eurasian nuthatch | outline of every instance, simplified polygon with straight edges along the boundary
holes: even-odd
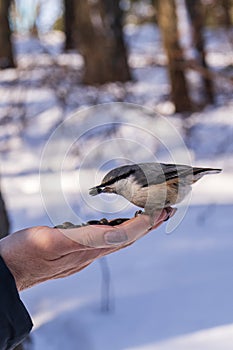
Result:
[[[89,194],[93,196],[103,193],[114,193],[122,196],[134,204],[145,209],[145,214],[152,215],[157,210],[171,206],[182,201],[191,190],[191,185],[200,179],[203,175],[219,173],[221,169],[194,167],[183,165],[156,163],[143,163],[139,164],[135,164],[118,167],[108,172],[101,182],[101,184],[90,189]]]

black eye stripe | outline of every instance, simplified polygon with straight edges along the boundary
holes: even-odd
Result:
[[[108,181],[105,182],[98,186],[96,187],[102,187],[109,186],[120,180],[127,178],[134,173],[135,173],[136,170],[131,169],[131,170],[121,175],[117,176],[113,178]]]

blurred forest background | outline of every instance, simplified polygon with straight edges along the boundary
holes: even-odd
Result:
[[[108,102],[128,102],[142,105],[179,121],[180,129],[188,146],[199,159],[210,159],[215,162],[215,166],[226,164],[232,170],[233,132],[233,0],[54,0],[0,0],[0,150],[2,181],[7,180],[4,189],[4,197],[9,197],[9,208],[14,200],[14,193],[9,194],[14,180],[21,182],[23,176],[38,172],[38,159],[31,154],[40,153],[45,141],[51,133],[68,115],[85,107]],[[10,231],[10,223],[3,197],[0,191],[0,235],[5,237]],[[30,178],[25,178],[25,194],[30,193]],[[18,228],[19,223],[13,223],[12,229]]]
[[[224,69],[214,69],[213,65],[208,57],[208,30],[221,28],[231,49],[232,43],[232,35],[231,31],[233,7],[231,0],[202,0],[193,1],[189,0],[169,1],[132,1],[128,0],[116,1],[91,1],[87,2],[75,1],[53,1],[7,0],[1,1],[0,14],[1,18],[0,61],[0,69],[14,68],[22,70],[18,41],[26,36],[33,38],[47,59],[45,67],[50,63],[55,69],[60,71],[50,73],[54,79],[66,69],[73,75],[73,81],[69,81],[69,89],[78,84],[101,85],[113,82],[124,83],[135,80],[132,69],[138,62],[132,62],[130,55],[130,44],[125,36],[124,27],[127,34],[132,26],[150,24],[159,28],[161,44],[166,57],[162,58],[155,54],[149,62],[140,62],[144,65],[167,65],[170,84],[170,98],[173,104],[175,112],[190,112],[216,101],[216,82],[220,79],[222,85],[232,85],[231,62],[224,65]],[[59,57],[60,53],[72,52],[80,56],[72,59],[77,61],[75,71],[71,70],[73,62],[64,63]],[[54,37],[61,45],[55,48],[49,46],[55,46],[51,38],[50,45],[46,44],[46,34],[59,30],[60,40]],[[64,104],[69,91],[65,87],[57,97],[60,103]],[[192,87],[188,75],[191,71],[196,73],[195,86]],[[199,100],[192,93],[192,88],[199,92]],[[31,46],[27,48],[31,55],[36,48]],[[125,100],[123,96],[117,100]],[[122,85],[127,91],[127,85]],[[33,68],[32,63],[28,70]]]

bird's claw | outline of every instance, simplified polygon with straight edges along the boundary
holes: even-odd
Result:
[[[141,210],[137,210],[134,215],[134,217],[137,217],[145,213]]]

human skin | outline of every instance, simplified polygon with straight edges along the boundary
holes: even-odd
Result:
[[[45,226],[38,226],[24,229],[16,232],[0,240],[0,254],[14,277],[18,290],[20,291],[45,281],[63,277],[73,274],[81,270],[98,258],[102,257],[127,246],[131,244],[150,231],[158,228],[161,224],[175,213],[175,208],[168,211],[165,209],[155,215],[154,223],[151,227],[151,218],[146,215],[140,215],[116,226],[94,225],[85,226],[77,228],[63,229],[53,228]]]

